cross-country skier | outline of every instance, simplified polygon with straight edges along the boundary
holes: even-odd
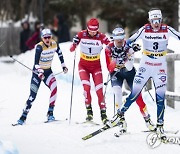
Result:
[[[117,27],[119,28],[115,28],[112,32],[112,37],[113,41],[108,44],[105,50],[107,67],[110,73],[111,79],[112,77],[111,82],[114,94],[115,94],[115,103],[117,108],[120,108],[122,105],[122,89],[123,81],[126,80],[129,87],[132,89],[133,81],[136,71],[134,65],[133,67],[134,59],[134,52],[138,51],[141,49],[139,45],[140,44],[134,44],[134,46],[133,47],[129,47],[126,43],[125,38],[125,33],[124,29]],[[146,105],[143,100],[141,92],[136,101],[145,120],[147,126],[149,130],[154,130],[155,128],[154,124],[152,122],[148,113]],[[126,123],[127,122],[123,121],[122,125],[119,126],[123,129],[119,131],[126,131]]]
[[[71,52],[75,51],[76,48],[79,43],[80,47],[80,59],[78,67],[79,71],[79,75],[83,85],[84,91],[86,110],[87,108],[87,115],[86,120],[89,121],[93,120],[93,113],[91,103],[91,96],[90,91],[91,87],[90,80],[90,75],[91,73],[95,86],[96,93],[98,97],[98,102],[101,112],[101,116],[102,122],[105,124],[107,122],[106,107],[103,94],[103,82],[102,71],[100,61],[100,55],[101,51],[103,48],[103,44],[108,44],[109,42],[108,38],[102,33],[98,31],[99,29],[99,21],[95,18],[91,18],[87,23],[87,29],[79,32],[78,33],[73,39],[73,43],[70,48]]]
[[[21,116],[19,120],[18,119],[18,124],[23,125],[27,117],[27,115],[32,106],[32,104],[36,97],[41,81],[43,81],[46,86],[50,89],[51,93],[49,101],[49,108],[47,113],[47,117],[48,121],[52,121],[56,119],[55,118],[53,114],[55,103],[57,95],[57,87],[56,78],[55,78],[51,69],[51,65],[53,58],[54,54],[57,53],[64,73],[67,73],[68,69],[65,65],[63,55],[58,44],[52,38],[52,34],[50,30],[51,29],[43,29],[41,32],[41,37],[42,41],[37,44],[35,50],[35,58],[33,70],[38,73],[36,75],[33,71],[32,75],[30,89],[30,94],[25,107]]]
[[[153,82],[154,82],[156,98],[157,110],[157,122],[156,129],[157,133],[161,135],[163,139],[165,136],[163,127],[164,123],[164,118],[165,102],[164,104],[167,79],[167,65],[166,58],[168,41],[170,36],[175,38],[179,40],[180,36],[180,33],[175,30],[171,27],[167,25],[162,23],[162,14],[160,9],[152,9],[148,12],[149,16],[149,23],[140,28],[135,34],[130,37],[127,43],[130,45],[134,43],[137,39],[142,39],[143,45],[143,54],[140,63],[139,68],[136,73],[133,83],[133,86],[131,94],[127,97],[126,101],[123,107],[117,111],[118,113],[116,117],[116,122],[114,120],[114,125],[117,121],[124,121],[124,114],[128,109],[133,102],[137,99],[141,91],[147,82],[149,78],[152,78]]]

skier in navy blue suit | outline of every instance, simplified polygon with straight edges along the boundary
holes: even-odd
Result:
[[[53,114],[55,103],[57,96],[57,86],[56,79],[51,69],[51,66],[54,54],[57,53],[61,63],[62,68],[64,73],[67,73],[68,69],[65,65],[63,55],[58,44],[52,38],[52,34],[50,30],[51,29],[43,29],[41,32],[41,37],[42,41],[37,44],[35,50],[35,59],[32,76],[30,88],[30,94],[28,100],[27,100],[25,108],[19,120],[18,119],[18,124],[23,125],[27,117],[27,115],[32,106],[32,104],[36,97],[41,82],[42,80],[49,89],[50,89],[51,93],[49,101],[49,108],[47,113],[48,121],[56,120]]]

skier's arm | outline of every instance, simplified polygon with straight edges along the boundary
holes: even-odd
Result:
[[[105,52],[106,64],[108,70],[108,67],[111,61],[111,52],[109,46],[106,46]]]
[[[73,42],[71,46],[70,45],[70,50],[71,52],[75,51],[75,50],[81,39],[80,35],[80,31],[78,34],[73,37]]]
[[[125,65],[126,69],[129,71],[131,71],[134,65],[134,54],[135,50],[134,52],[133,48],[129,48],[127,55],[127,58],[124,65]]]
[[[111,52],[112,54],[112,52],[110,47],[108,45],[105,50],[106,63],[108,71],[111,73],[113,72],[116,66],[116,61],[112,60]]]
[[[168,32],[169,36],[171,36],[178,40],[180,40],[180,33],[178,32],[173,28],[169,26],[166,28],[168,28]]]
[[[101,33],[102,35],[102,43],[106,45],[108,45],[110,42],[106,35]]]
[[[142,38],[142,34],[145,29],[145,26],[142,27],[135,33],[127,40],[127,45],[131,47],[132,47],[132,44],[137,41],[137,40]]]
[[[34,70],[38,73],[38,77],[42,80],[44,79],[44,70],[39,66],[39,62],[42,50],[43,50],[41,45],[37,45],[35,51],[35,58],[33,70]]]
[[[56,51],[58,55],[59,59],[61,63],[61,67],[62,67],[64,73],[67,73],[68,71],[68,69],[65,64],[63,55],[61,50],[57,42],[57,50]]]
[[[35,55],[34,66],[37,65],[39,65],[39,62],[42,50],[43,50],[41,45],[37,45],[35,51]]]

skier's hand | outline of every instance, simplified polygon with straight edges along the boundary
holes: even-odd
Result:
[[[72,52],[75,51],[76,47],[75,43],[74,45],[73,43],[70,48],[71,53]]]
[[[73,37],[73,44],[78,45],[78,44],[80,40],[78,36],[77,35]]]
[[[43,73],[38,73],[38,77],[42,80],[44,80],[45,77]]]
[[[132,47],[135,53],[136,52],[141,50],[141,46],[139,44],[135,44],[135,42],[132,46]]]
[[[63,68],[63,72],[66,73],[68,72],[68,69],[65,65]]]
[[[44,76],[44,70],[42,68],[41,69],[39,65],[35,65],[36,70],[37,70],[38,76],[42,81],[45,77]]]
[[[116,61],[112,60],[108,66],[108,70],[111,74],[113,72],[116,66]]]

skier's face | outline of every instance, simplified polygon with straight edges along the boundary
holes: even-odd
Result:
[[[150,22],[151,25],[154,31],[159,31],[160,30],[161,22],[162,24],[162,19],[158,18],[153,18],[155,19],[151,19]]]
[[[96,35],[97,33],[97,31],[92,31],[88,30],[89,35],[92,37]]]
[[[46,36],[48,37],[43,37],[42,39],[44,43],[48,46],[50,46],[51,42],[51,38],[53,37],[50,36]]]
[[[124,39],[117,39],[119,40],[114,40],[116,46],[118,47],[122,47],[124,44]]]

